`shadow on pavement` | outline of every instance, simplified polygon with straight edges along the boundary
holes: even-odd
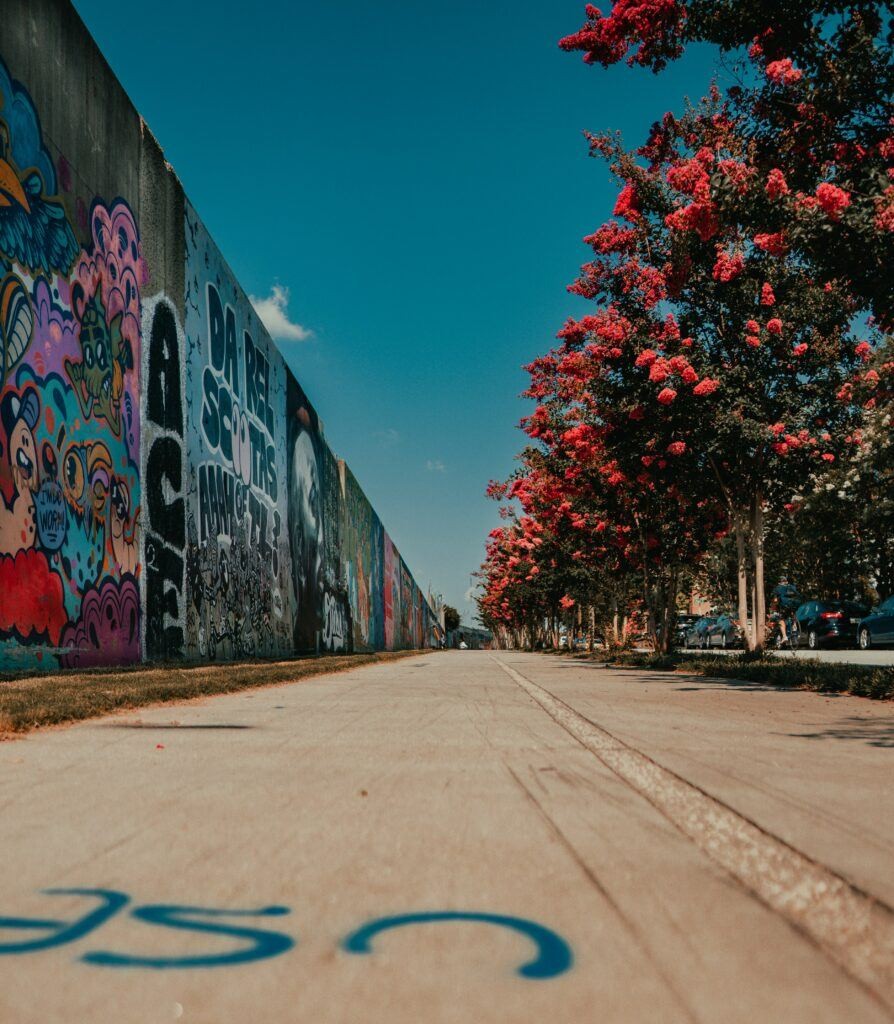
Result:
[[[791,737],[821,740],[825,739],[859,741],[873,747],[894,749],[894,719],[881,719],[853,716],[842,720],[838,725],[821,731],[788,733],[784,734]]]

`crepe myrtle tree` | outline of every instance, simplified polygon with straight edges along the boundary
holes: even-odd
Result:
[[[599,290],[590,297],[609,299],[606,309],[577,321],[569,321],[559,334],[560,346],[528,367],[532,382],[525,395],[539,402],[522,427],[540,445],[558,491],[551,508],[553,530],[560,524],[578,536],[576,558],[605,566],[622,578],[635,574],[647,613],[647,631],[656,650],[667,650],[671,642],[681,574],[702,556],[710,538],[724,531],[724,516],[713,485],[708,488],[682,432],[674,401],[677,393],[662,383],[676,373],[688,382],[699,380],[682,350],[653,369],[654,361],[640,358],[651,346],[681,342],[673,315],[660,316],[654,269],[629,251],[629,241],[620,240],[616,225],[608,225],[607,232],[626,257],[615,264],[587,265],[582,291]],[[594,243],[601,251],[606,245],[604,236]]]
[[[605,307],[596,314],[565,325],[563,350],[536,364],[531,397],[550,396],[529,420],[528,433],[546,426],[556,435],[560,419],[602,448],[599,457],[608,474],[636,480],[631,463],[638,456],[648,479],[657,466],[690,510],[706,511],[713,495],[722,500],[737,549],[737,592],[740,621],[753,623],[747,641],[752,651],[763,647],[766,615],[764,568],[765,516],[781,513],[789,498],[818,468],[836,462],[861,442],[853,429],[860,411],[849,390],[872,355],[876,334],[870,325],[857,336],[851,331],[858,303],[840,281],[820,278],[780,233],[752,235],[753,208],[779,201],[778,174],[768,173],[756,193],[749,185],[762,173],[752,160],[753,147],[730,106],[715,90],[700,106],[654,127],[646,144],[634,154],[625,151],[616,137],[590,136],[591,153],[608,161],[621,186],[612,218],[586,239],[595,252],[571,290]]]
[[[531,517],[507,509],[508,524],[491,531],[486,548],[486,558],[478,574],[483,591],[478,601],[480,617],[488,628],[503,628],[517,639],[522,638],[532,650],[540,639],[554,644],[558,643],[557,627],[567,586],[559,547],[549,530]]]
[[[890,272],[894,250],[894,138],[890,102],[894,87],[894,24],[889,3],[788,0],[615,0],[607,14],[588,4],[583,28],[559,41],[563,50],[583,52],[585,62],[609,66],[622,60],[659,71],[693,42],[708,42],[740,58],[740,82],[727,92],[740,131],[749,144],[749,164],[756,173],[738,181],[735,192],[718,192],[713,198],[723,219],[728,200],[750,236],[781,236],[792,252],[809,261],[822,280],[836,280],[853,295],[859,308],[870,309],[882,324],[890,326],[894,312],[894,276]],[[770,203],[757,201],[769,183],[772,193]]]
[[[553,541],[556,561],[560,569],[564,592],[558,601],[566,621],[586,628],[591,649],[597,627],[610,647],[624,643],[632,598],[640,592],[640,574],[636,564],[626,557],[630,544],[623,530],[590,529],[590,524],[606,524],[610,519],[605,499],[612,500],[611,488],[600,496],[573,453],[562,459],[557,452],[531,445],[519,457],[520,467],[511,480],[504,483],[492,483],[489,492],[493,498],[516,500],[525,515],[544,525]]]

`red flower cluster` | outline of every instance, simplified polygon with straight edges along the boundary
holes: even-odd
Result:
[[[753,240],[756,247],[776,257],[784,256],[788,248],[785,233],[780,231],[775,233],[766,233],[756,234]]]
[[[732,255],[722,251],[718,255],[713,269],[712,276],[714,280],[727,283],[733,280],[743,272],[745,265],[744,257],[738,253]]]
[[[607,18],[591,3],[586,6],[587,22],[579,31],[560,40],[559,45],[564,51],[584,51],[584,62],[609,66],[625,58],[632,43],[640,45],[628,59],[629,64],[661,66],[669,59],[681,55],[680,30],[685,18],[685,7],[676,0],[615,0],[611,13]]]
[[[638,221],[641,217],[640,210],[640,205],[633,185],[628,183],[621,191],[618,196],[612,215],[622,217],[632,222]]]
[[[771,200],[775,200],[781,196],[788,195],[790,191],[783,172],[777,168],[773,168],[770,172],[768,176],[765,189],[767,195]]]
[[[716,205],[711,201],[696,201],[669,214],[665,218],[665,224],[672,229],[683,232],[692,231],[696,233],[702,241],[708,241],[720,231],[720,222]]]
[[[823,183],[816,189],[816,199],[819,205],[829,218],[834,221],[839,220],[841,215],[851,202],[849,193],[843,189],[830,183]]]
[[[794,84],[801,80],[803,73],[801,70],[794,68],[791,58],[785,58],[768,63],[766,70],[767,77],[776,84],[786,86]]]

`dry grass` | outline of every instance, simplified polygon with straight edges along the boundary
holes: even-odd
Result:
[[[195,666],[176,664],[147,668],[107,669],[38,676],[8,676],[0,681],[0,739],[8,739],[31,730],[95,717],[118,711],[235,692],[241,690],[298,681],[315,676],[345,671],[358,667],[435,652],[429,651],[403,651],[274,661],[257,661]]]

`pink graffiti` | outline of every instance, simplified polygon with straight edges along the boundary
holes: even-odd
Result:
[[[139,351],[141,318],[140,305],[140,289],[148,283],[148,272],[133,215],[125,203],[117,202],[109,209],[97,202],[91,212],[92,254],[82,253],[76,268],[76,277],[83,288],[86,301],[93,297],[100,283],[109,321],[122,314],[122,334],[131,344],[135,357]]]
[[[82,668],[112,664],[124,664],[138,661],[140,657],[139,596],[135,581],[130,576],[119,583],[112,579],[106,579],[98,589],[92,587],[85,592],[82,603],[80,620],[66,627],[62,635],[61,646],[68,649],[61,656],[61,666],[68,668]]]
[[[46,377],[52,372],[63,375],[63,358],[77,359],[81,353],[77,338],[78,326],[73,316],[53,300],[49,284],[45,278],[39,278],[35,286],[33,296],[35,311],[34,335],[31,360],[39,376]],[[66,293],[63,301],[68,301],[68,289],[64,288]]]

